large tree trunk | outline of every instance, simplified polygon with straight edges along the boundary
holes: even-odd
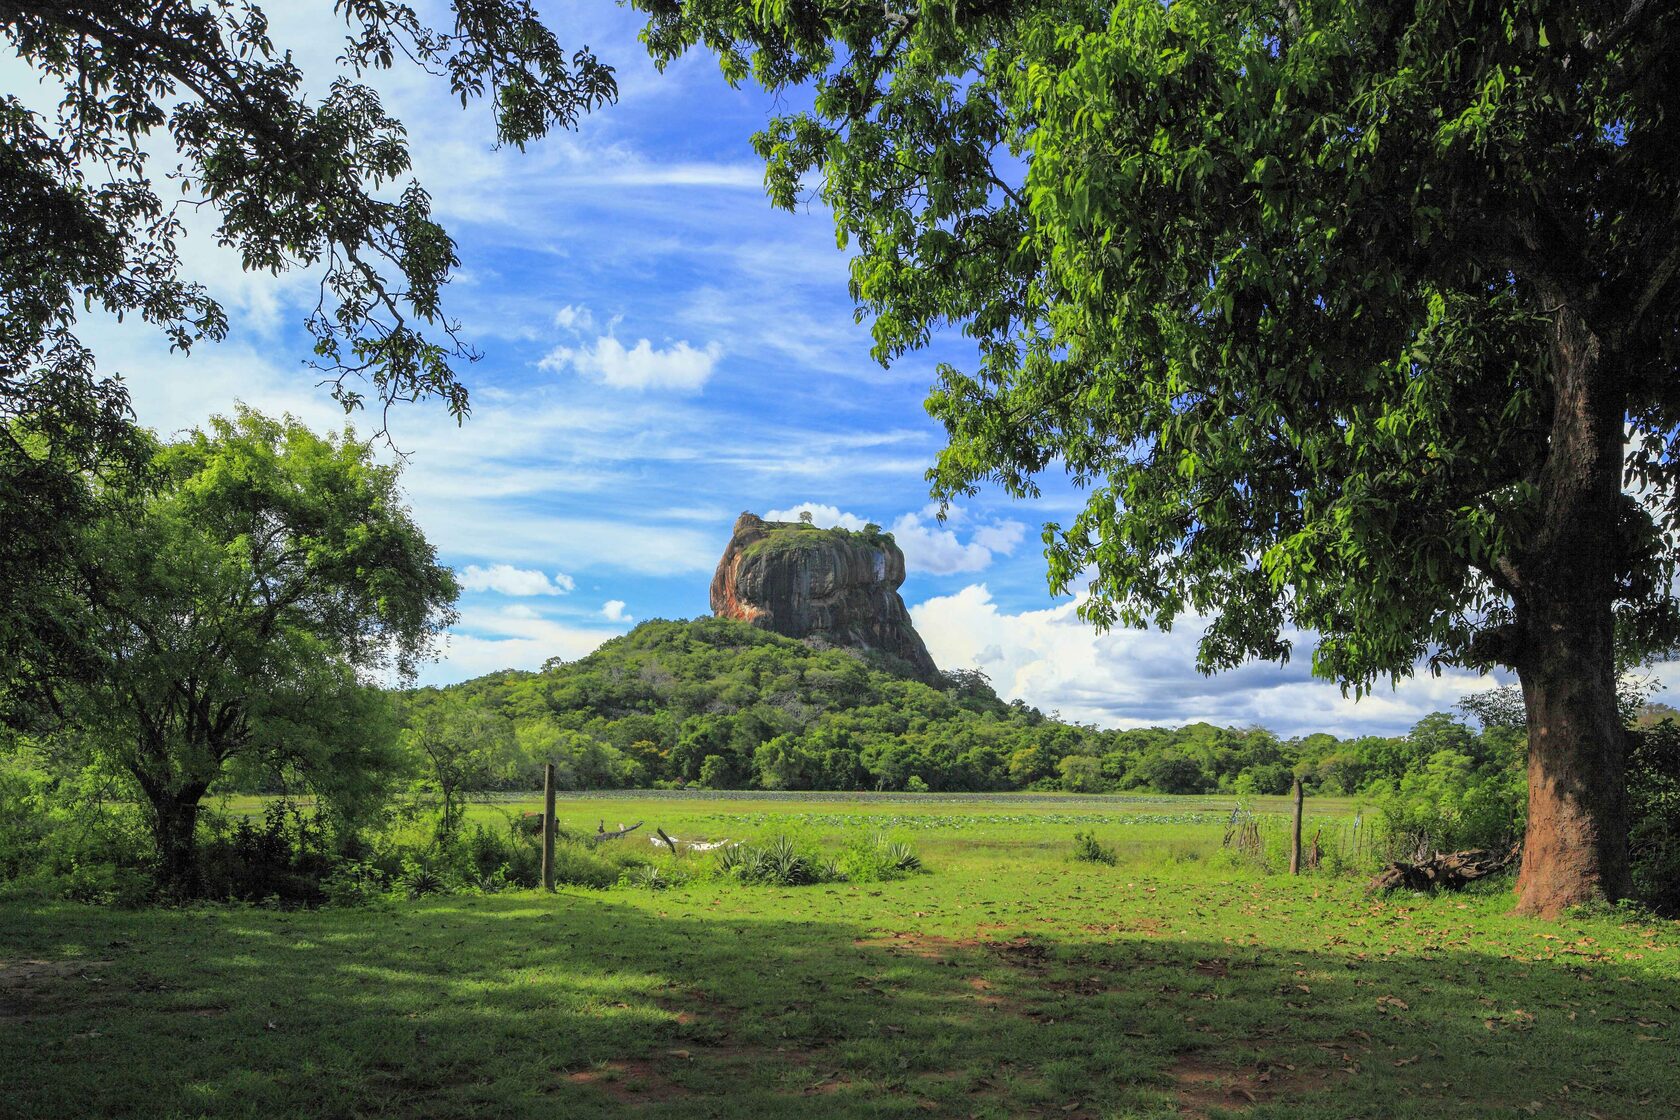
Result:
[[[203,791],[189,789],[179,792],[163,793],[153,799],[153,833],[157,851],[157,884],[164,897],[178,899],[195,898],[203,891],[195,840],[196,825]]]
[[[1575,619],[1531,626],[1530,633],[1539,639],[1529,648],[1520,671],[1529,728],[1528,775],[1529,795],[1528,818],[1518,889],[1518,912],[1551,917],[1572,905],[1595,900],[1611,901],[1626,895],[1631,886],[1628,858],[1624,776],[1625,736],[1617,704],[1612,622],[1609,604],[1595,604]]]
[[[1617,543],[1622,496],[1623,398],[1608,381],[1599,340],[1579,315],[1565,305],[1558,313],[1553,344],[1554,412],[1546,462],[1540,480],[1541,522],[1517,564],[1516,604],[1522,647],[1514,659],[1522,683],[1529,726],[1529,806],[1517,911],[1553,917],[1571,904],[1623,897],[1630,889],[1624,801],[1625,734],[1617,709],[1613,611],[1619,571],[1625,560]]]

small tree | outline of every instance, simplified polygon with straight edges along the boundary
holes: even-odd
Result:
[[[507,771],[517,765],[517,744],[512,723],[506,717],[450,694],[439,694],[416,706],[403,737],[407,746],[422,764],[428,780],[436,786],[440,803],[439,838],[453,837],[461,825],[467,793],[490,789]]]
[[[67,684],[62,707],[93,749],[91,760],[132,778],[150,811],[160,886],[169,894],[192,895],[198,887],[194,837],[201,798],[231,762],[256,758],[296,771],[319,792],[346,802],[365,796],[391,755],[378,723],[357,719],[368,703],[359,675],[385,668],[407,675],[453,616],[456,585],[402,505],[396,468],[373,463],[369,446],[350,437],[320,438],[292,419],[277,421],[243,410],[156,452],[157,490],[96,523],[88,554],[100,558],[80,573],[84,628],[100,659],[86,680]]]

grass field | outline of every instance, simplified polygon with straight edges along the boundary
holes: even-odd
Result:
[[[1606,914],[1545,923],[1508,917],[1508,894],[1370,899],[1351,877],[1266,875],[1230,865],[1218,855],[1228,799],[759,797],[566,798],[559,815],[577,830],[645,820],[645,829],[615,843],[637,845],[655,824],[680,837],[741,838],[793,826],[837,841],[881,829],[915,844],[930,873],[886,884],[763,888],[706,880],[662,893],[630,888],[441,897],[311,913],[225,907],[128,912],[17,898],[0,904],[0,1113],[6,1116],[857,1117],[1668,1117],[1680,1115],[1680,926]],[[1121,853],[1118,867],[1069,860],[1073,831],[1090,830]],[[1309,819],[1345,820],[1351,805],[1309,805]],[[478,818],[535,806],[534,801],[473,808]]]

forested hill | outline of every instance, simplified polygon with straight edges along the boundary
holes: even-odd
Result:
[[[940,688],[906,678],[853,652],[817,649],[741,622],[711,617],[687,621],[648,621],[575,663],[552,662],[540,672],[505,671],[446,688],[408,694],[407,723],[435,737],[476,744],[460,778],[470,787],[533,788],[544,761],[556,761],[565,787],[602,788],[681,783],[717,788],[946,790],[1063,789],[1085,792],[1118,789],[1187,793],[1221,790],[1242,794],[1284,792],[1297,772],[1318,793],[1356,792],[1374,780],[1395,780],[1440,755],[1468,780],[1477,769],[1509,766],[1512,743],[1477,734],[1452,716],[1431,716],[1407,737],[1340,740],[1325,734],[1285,742],[1262,728],[1227,728],[1198,723],[1175,729],[1104,730],[1059,722],[1020,702],[1004,702],[980,673],[946,673]]]
[[[419,704],[458,704],[508,717],[524,759],[560,761],[567,786],[608,787],[682,781],[716,787],[875,789],[991,789],[1023,784],[1007,770],[1013,752],[1040,742],[1066,753],[1091,732],[1051,721],[1025,704],[1003,702],[980,674],[948,674],[940,689],[894,672],[890,661],[843,650],[819,649],[735,620],[707,617],[688,621],[649,620],[574,663],[550,662],[541,672],[503,671],[444,689],[413,694]]]

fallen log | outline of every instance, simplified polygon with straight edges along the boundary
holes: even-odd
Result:
[[[597,832],[590,840],[590,844],[598,844],[605,841],[619,838],[640,828],[643,822],[639,821],[629,826],[624,826],[621,822],[617,831],[607,832],[604,827],[604,820],[598,824]]]
[[[675,855],[690,851],[697,852],[707,852],[741,843],[727,839],[712,841],[690,840],[669,836],[662,828],[656,828],[657,835],[648,837],[650,843],[655,846],[668,845]]]
[[[1457,890],[1474,881],[1503,871],[1514,862],[1520,851],[1520,846],[1514,846],[1503,855],[1487,849],[1473,849],[1444,854],[1438,852],[1431,858],[1414,863],[1394,861],[1370,880],[1369,889],[1373,891],[1400,889],[1427,891],[1440,889]]]

